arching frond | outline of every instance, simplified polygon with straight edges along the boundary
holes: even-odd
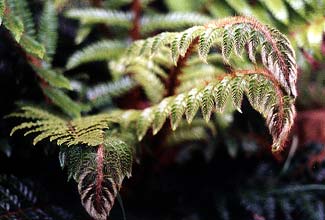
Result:
[[[283,147],[284,143],[292,125],[295,114],[293,99],[288,96],[281,95],[271,80],[261,70],[256,72],[241,72],[235,73],[231,76],[226,76],[220,81],[215,81],[210,83],[204,87],[192,89],[188,92],[181,94],[175,97],[169,97],[163,100],[157,105],[136,113],[132,110],[133,114],[138,114],[138,117],[132,117],[133,123],[137,123],[137,134],[140,141],[151,126],[155,135],[158,132],[168,117],[170,117],[171,123],[171,127],[175,130],[184,114],[190,124],[200,107],[204,118],[209,121],[211,113],[215,111],[222,112],[227,100],[231,97],[234,107],[240,110],[241,102],[243,98],[243,94],[247,95],[253,107],[258,111],[266,118],[266,122],[273,137],[273,144],[272,149],[277,150]],[[121,123],[128,124],[122,121],[126,118],[122,116],[129,113],[128,111],[120,113]],[[250,88],[261,88],[256,92],[252,92]]]
[[[273,75],[286,92],[286,93],[295,97],[297,94],[295,85],[297,76],[297,69],[295,61],[295,53],[289,41],[285,36],[275,29],[263,25],[254,19],[246,17],[232,17],[209,23],[207,25],[194,27],[182,32],[176,33],[164,33],[148,39],[135,42],[128,52],[130,54],[141,54],[145,51],[147,55],[151,56],[158,50],[153,50],[154,45],[167,46],[171,48],[173,55],[176,59],[181,55],[180,51],[187,51],[188,48],[183,49],[184,45],[189,45],[195,38],[199,38],[199,42],[198,53],[203,61],[206,61],[207,55],[211,48],[217,44],[222,48],[222,53],[225,61],[228,61],[230,53],[234,52],[237,56],[240,55],[240,49],[247,45],[249,49],[249,57],[253,63],[255,59],[256,50],[260,47],[260,51],[263,64]],[[246,34],[238,36],[240,32]],[[240,38],[240,41],[235,41]]]

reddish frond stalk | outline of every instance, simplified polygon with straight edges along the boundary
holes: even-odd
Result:
[[[102,185],[104,177],[103,172],[104,153],[104,148],[103,144],[100,144],[98,147],[97,152],[97,156],[96,160],[97,164],[97,169],[96,186],[96,203],[99,204],[101,203],[102,195]]]
[[[181,74],[182,70],[186,65],[186,63],[191,54],[194,52],[194,49],[198,42],[198,36],[197,38],[193,40],[189,46],[189,47],[184,56],[180,56],[180,58],[178,59],[176,64],[172,69],[169,74],[168,80],[167,83],[167,96],[171,96],[175,94],[175,91],[178,85],[179,85],[178,76]]]
[[[140,28],[141,4],[140,0],[133,0],[132,6],[133,18],[133,27],[131,31],[131,36],[132,40],[135,40],[140,39]]]

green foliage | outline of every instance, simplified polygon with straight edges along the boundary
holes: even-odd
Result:
[[[108,114],[99,114],[99,115],[83,117],[72,120],[67,120],[40,109],[28,106],[22,107],[21,112],[11,114],[10,117],[16,117],[24,119],[26,121],[13,128],[11,135],[19,130],[29,130],[23,135],[33,134],[33,133],[37,134],[33,142],[34,145],[47,138],[51,141],[55,141],[59,145],[63,145],[72,146],[81,144],[91,146],[97,146],[104,143],[104,130],[108,129],[108,123],[114,121]]]
[[[114,26],[119,26],[129,28],[131,27],[132,14],[119,11],[109,10],[108,10],[93,8],[87,8],[85,9],[73,9],[69,10],[66,14],[67,17],[74,19],[78,19],[84,25],[92,24],[101,23]]]
[[[80,65],[81,64],[90,62],[95,61],[103,61],[112,59],[118,57],[122,52],[125,48],[125,45],[121,42],[117,41],[113,41],[105,40],[103,41],[97,42],[93,44],[88,46],[80,51],[78,51],[71,56],[68,61],[67,65],[66,65],[68,69],[70,69]]]
[[[58,24],[58,20],[54,4],[51,0],[47,0],[44,5],[44,7],[42,15],[40,20],[40,24],[39,28],[38,37],[39,42],[43,44],[45,48],[46,53],[46,57],[45,58],[50,64],[51,62],[55,53],[56,48],[57,44],[58,32],[57,34]]]
[[[45,97],[73,119],[57,116],[39,108],[24,105],[19,112],[13,113],[9,116],[19,118],[24,121],[12,129],[11,135],[17,131],[24,130],[24,135],[35,134],[34,145],[46,138],[60,146],[60,162],[62,167],[66,167],[69,178],[74,178],[77,182],[82,204],[93,218],[101,220],[107,219],[123,179],[131,175],[134,147],[137,141],[142,141],[150,128],[154,136],[164,128],[169,132],[165,124],[169,120],[171,129],[174,133],[166,135],[166,143],[172,145],[188,141],[205,141],[217,132],[211,119],[215,112],[228,114],[235,109],[241,112],[243,99],[246,97],[253,108],[263,115],[273,140],[272,150],[277,151],[284,147],[295,116],[295,109],[297,69],[295,53],[287,37],[276,29],[265,25],[250,17],[230,17],[214,21],[208,16],[187,12],[175,12],[164,14],[158,14],[146,9],[141,16],[124,9],[129,0],[116,5],[113,1],[105,4],[115,6],[114,9],[83,7],[70,9],[64,14],[69,18],[79,20],[81,25],[77,35],[76,42],[81,43],[98,23],[105,32],[106,39],[95,42],[74,53],[67,62],[66,68],[71,69],[90,62],[103,61],[108,62],[108,68],[112,81],[86,88],[87,104],[72,100],[63,89],[72,90],[73,86],[59,71],[53,69],[51,62],[56,49],[58,21],[56,7],[64,7],[66,2],[57,0],[56,5],[51,1],[45,2],[39,28],[35,28],[26,4],[16,5],[16,0],[12,0],[11,11],[4,18],[4,24],[12,33],[15,39],[25,51],[35,71],[41,79],[40,85]],[[264,7],[285,25],[288,21],[288,15],[283,12],[288,5],[279,0],[272,3],[261,0],[258,7]],[[81,116],[81,112],[86,112],[113,103],[112,98],[116,98],[125,94],[127,105],[136,109],[109,109],[105,112],[90,116]],[[136,98],[128,97],[130,90],[139,86],[141,90]],[[129,44],[130,35],[133,40],[147,36],[152,36]],[[18,9],[27,13],[22,16],[14,16]],[[167,30],[178,30],[183,28],[189,28],[179,32],[159,32]],[[169,2],[169,7],[178,8],[177,4]],[[141,1],[142,5],[150,7],[148,1]],[[234,5],[227,1],[230,12]],[[194,118],[198,114],[202,118]]]
[[[44,93],[49,99],[50,100],[64,112],[72,117],[80,117],[82,111],[85,110],[85,111],[88,109],[86,105],[82,105],[74,101],[66,94],[63,91],[53,87],[45,86],[46,87],[42,87],[42,89]]]

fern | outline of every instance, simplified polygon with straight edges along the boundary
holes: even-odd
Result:
[[[153,129],[153,134],[156,134],[161,128],[169,115],[172,123],[171,127],[175,130],[182,116],[186,113],[187,119],[190,124],[197,111],[201,108],[201,112],[204,118],[209,121],[211,113],[216,109],[222,112],[227,99],[230,95],[230,90],[228,85],[241,81],[242,86],[237,88],[232,87],[232,93],[244,93],[248,96],[253,107],[257,110],[262,113],[267,120],[270,132],[273,137],[273,144],[272,149],[277,150],[283,147],[287,135],[293,123],[293,119],[295,115],[295,112],[291,97],[286,96],[276,99],[267,99],[267,97],[276,97],[277,93],[272,82],[258,71],[255,73],[252,72],[248,74],[234,73],[234,77],[225,77],[223,80],[210,83],[207,86],[200,89],[193,89],[187,93],[178,95],[177,97],[169,97],[165,99],[159,104],[148,109],[142,112],[138,112],[138,118],[134,116],[137,127],[137,132],[139,140],[141,140],[151,125]],[[239,108],[241,102],[244,96],[231,96],[233,103],[236,103],[235,108]],[[249,88],[262,86],[261,85],[265,87],[262,93],[254,93],[250,92]],[[123,121],[123,115],[129,112],[125,112],[120,116]],[[261,96],[268,100],[262,100]],[[259,80],[252,80],[257,78]],[[267,92],[263,95],[264,91]]]
[[[58,35],[57,31],[58,27],[57,15],[56,14],[55,6],[52,1],[48,0],[47,0],[44,5],[42,16],[40,20],[40,24],[38,34],[38,38],[39,42],[43,44],[45,48],[46,52],[46,59],[50,64],[51,62],[55,53]]]
[[[33,143],[34,145],[43,140],[47,138],[51,141],[55,141],[59,145],[65,145],[69,146],[81,144],[91,146],[97,146],[104,143],[104,130],[108,129],[108,123],[114,120],[106,114],[102,114],[94,116],[91,116],[69,120],[64,119],[42,110],[34,107],[24,106],[21,112],[8,115],[11,117],[16,117],[24,119],[27,121],[17,126],[12,129],[11,135],[17,131],[26,129],[28,130],[24,135],[32,134],[33,133],[38,134],[34,139]]]
[[[61,167],[67,167],[69,173],[69,177],[73,177],[78,183],[78,188],[81,198],[82,204],[91,216],[96,219],[106,219],[114,203],[114,200],[125,176],[129,178],[131,174],[133,150],[125,141],[112,137],[107,137],[103,143],[99,145],[98,149],[90,148],[86,149],[81,147],[67,148],[62,146],[60,153]]]
[[[118,97],[126,93],[131,90],[131,89],[136,87],[137,83],[129,77],[125,77],[121,79],[110,83],[106,83],[100,84],[88,89],[86,95],[92,106],[96,107],[100,107],[106,104],[111,103],[113,97],[114,98]]]
[[[154,16],[146,16],[142,17],[141,21],[142,33],[143,34],[151,33],[156,30],[173,30],[177,29],[184,28],[195,25],[201,25],[206,23],[211,20],[209,17],[201,15],[202,14],[192,13],[188,13],[174,12],[176,13],[172,13],[160,15],[155,14]]]
[[[69,10],[66,14],[67,17],[80,20],[80,21],[83,25],[90,24],[103,23],[108,25],[112,25],[124,27],[129,28],[131,27],[131,23],[132,15],[129,13],[122,12],[118,11],[114,11],[101,9],[91,8],[87,8],[85,9],[73,9]]]
[[[75,68],[81,64],[90,62],[95,61],[105,61],[114,58],[118,57],[122,52],[125,47],[121,42],[115,41],[110,41],[106,40],[104,41],[100,41],[88,46],[81,51],[79,51],[74,54],[70,57],[66,66],[69,69]]]
[[[216,22],[212,22],[204,27],[195,27],[196,31],[188,33],[190,29],[186,31],[178,33],[165,33],[161,35],[142,41],[136,42],[134,46],[129,51],[129,53],[141,54],[139,51],[149,51],[149,56],[153,50],[153,41],[157,45],[171,45],[177,39],[184,39],[177,44],[178,50],[172,49],[176,46],[171,46],[172,50],[175,54],[172,56],[177,58],[180,54],[179,51],[183,50],[187,51],[188,48],[180,48],[181,45],[190,45],[194,38],[198,36],[200,37],[199,47],[198,52],[202,60],[206,62],[206,55],[212,46],[213,42],[217,43],[217,39],[222,39],[222,48],[224,59],[227,63],[229,54],[233,49],[234,39],[231,34],[227,34],[238,28],[244,32],[249,33],[251,38],[254,38],[254,43],[260,43],[262,47],[261,53],[263,64],[273,75],[276,79],[281,84],[288,94],[295,96],[297,95],[295,85],[297,74],[295,60],[295,53],[290,45],[290,43],[284,35],[274,29],[268,27],[261,24],[252,18],[240,17],[235,17],[228,19],[223,19]],[[216,31],[221,30],[227,25],[223,35],[216,39],[216,35],[211,39],[207,39],[206,37],[212,30]],[[182,37],[185,33],[195,35],[184,38]],[[253,57],[255,51],[249,51],[249,57]],[[242,44],[252,42],[248,38],[246,42],[243,40]],[[250,47],[253,50],[256,48]]]

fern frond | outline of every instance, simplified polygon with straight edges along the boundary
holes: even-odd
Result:
[[[25,28],[24,33],[33,38],[35,37],[36,30],[35,29],[35,24],[34,24],[32,15],[27,2],[26,0],[7,0],[7,5],[11,13],[21,19],[23,23]]]
[[[135,67],[128,70],[133,71],[133,78],[143,89],[145,93],[149,100],[153,103],[157,103],[162,100],[165,91],[165,87],[161,80],[153,73],[145,69],[140,67],[136,68]]]
[[[60,154],[61,165],[69,170],[69,176],[73,176],[78,183],[78,188],[82,203],[86,210],[93,218],[101,220],[107,219],[110,211],[113,206],[116,195],[121,186],[124,177],[130,177],[132,168],[133,156],[133,149],[125,141],[111,136],[106,138],[104,142],[98,146],[97,150],[90,148],[86,149],[81,147],[67,148],[62,147]]]
[[[121,96],[129,91],[137,85],[137,83],[129,77],[128,76],[123,78],[119,80],[107,83],[100,84],[93,87],[87,90],[87,95],[86,93],[87,98],[91,103],[92,106],[96,107],[100,107],[106,104],[111,103],[111,99],[117,97]]]
[[[52,86],[58,88],[62,88],[70,90],[72,90],[72,88],[70,84],[70,81],[65,77],[64,77],[62,73],[59,73],[54,70],[44,67],[41,68],[34,66],[33,67],[35,71],[38,75]]]
[[[24,31],[24,25],[22,21],[19,17],[17,17],[12,13],[7,13],[5,17],[4,18],[4,22],[3,22],[5,27],[11,32],[14,38],[17,42],[19,42]]]
[[[122,52],[125,48],[125,44],[119,41],[103,40],[104,41],[97,42],[88,46],[84,48],[80,51],[75,52],[69,59],[66,66],[69,70],[70,69],[74,68],[82,64],[95,61],[103,61],[118,57]]]
[[[243,94],[247,95],[253,107],[258,111],[266,118],[266,122],[273,137],[273,141],[272,150],[279,150],[284,144],[293,122],[295,115],[295,111],[293,103],[294,100],[288,96],[283,96],[280,91],[264,70],[253,71],[239,71],[229,76],[225,76],[222,80],[212,82],[204,87],[199,88],[195,88],[186,93],[180,94],[175,97],[168,97],[163,100],[157,105],[142,111],[138,111],[138,117],[132,117],[132,122],[137,124],[137,134],[139,141],[143,138],[148,129],[152,127],[154,135],[158,132],[168,117],[170,117],[172,124],[172,130],[176,129],[181,118],[185,114],[190,124],[200,107],[204,120],[209,121],[212,112],[217,110],[222,112],[227,101],[231,96],[234,107],[240,110],[240,104],[243,98]],[[251,88],[261,88],[256,92],[251,90]],[[136,115],[135,110],[131,110],[133,115]],[[119,118],[123,121],[123,115]],[[270,97],[277,97],[271,100]]]
[[[196,119],[190,124],[186,123],[184,120],[180,122],[178,129],[174,132],[167,136],[166,140],[166,144],[169,146],[174,146],[185,142],[202,141],[208,141],[211,137],[211,135],[216,135],[216,128],[213,122],[212,124],[211,120],[210,122],[206,123],[206,121],[201,119]]]
[[[90,146],[97,146],[104,143],[104,131],[108,128],[108,124],[114,120],[108,114],[99,114],[99,115],[83,117],[71,120],[68,120],[52,114],[41,109],[28,106],[21,107],[22,111],[8,116],[21,118],[26,121],[13,128],[11,132],[12,136],[16,131],[28,129],[25,135],[32,134],[37,134],[33,142],[34,145],[43,140],[44,139],[48,139],[51,141],[55,141],[59,145],[76,146],[74,145],[82,144]]]
[[[53,87],[47,86],[46,87],[42,87],[42,89],[45,95],[57,106],[64,112],[69,115],[73,117],[78,117],[81,115],[81,111],[84,110],[82,105],[72,100],[69,96],[59,89]],[[86,109],[87,109],[87,107],[83,107]]]
[[[23,34],[19,42],[19,43],[22,47],[27,52],[41,59],[44,57],[45,53],[45,47],[33,38],[28,35]]]
[[[196,13],[182,12],[174,12],[172,13],[157,15],[157,14],[149,16],[144,16],[141,20],[141,31],[144,35],[145,34],[151,33],[157,30],[166,30],[164,31],[171,30],[176,30],[182,28],[186,28],[195,25],[201,25],[206,23],[212,19],[208,17],[207,16]]]
[[[69,18],[80,20],[80,21],[83,25],[88,24],[96,24],[101,23],[109,25],[119,26],[129,28],[131,27],[132,14],[131,13],[112,10],[99,9],[95,8],[87,8],[83,9],[72,9],[66,12],[66,16]]]
[[[51,62],[55,53],[56,48],[57,44],[58,32],[57,34],[58,25],[58,21],[55,7],[54,3],[50,0],[48,0],[44,3],[43,10],[42,15],[41,15],[39,28],[38,33],[38,40],[45,48],[46,54],[45,58],[50,64]]]
[[[188,30],[176,33],[164,33],[148,39],[135,42],[129,49],[128,53],[142,55],[145,50],[148,56],[152,56],[153,42],[155,42],[156,47],[168,46],[175,54],[175,49],[184,43],[178,39],[184,39],[185,34],[193,34],[200,36],[198,52],[204,62],[208,52],[214,44],[220,45],[225,61],[227,62],[229,56],[233,51],[239,55],[238,50],[247,44],[250,59],[254,62],[256,60],[254,56],[258,45],[261,46],[261,53],[263,64],[274,76],[281,86],[285,89],[286,93],[296,97],[297,95],[295,83],[297,78],[297,69],[295,61],[295,53],[288,39],[281,33],[275,29],[268,27],[249,17],[231,17],[211,22],[202,27],[198,26],[198,32],[193,32]],[[239,38],[233,36],[240,31],[246,34],[241,37],[241,41],[235,41]],[[218,35],[219,31],[223,31],[222,36]],[[192,40],[191,44],[194,40],[193,37],[188,39]],[[178,57],[177,54],[172,57]],[[183,44],[188,46],[188,43]]]

